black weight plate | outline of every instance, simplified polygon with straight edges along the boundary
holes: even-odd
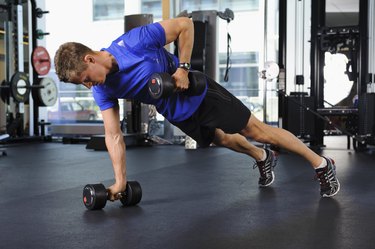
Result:
[[[26,74],[22,72],[17,72],[12,76],[10,84],[10,93],[13,98],[16,102],[25,102],[28,100],[30,92],[30,83],[27,74]]]
[[[166,73],[162,73],[161,75],[162,83],[163,81],[162,90],[162,98],[164,98],[170,96],[174,93],[175,89],[175,83],[173,79],[170,74]]]
[[[155,99],[161,98],[160,97],[162,92],[161,79],[159,74],[156,73],[151,76],[151,77],[148,84],[149,90],[150,95]]]
[[[142,192],[141,185],[136,181],[129,181],[128,180],[127,185],[125,192],[125,196],[122,198],[120,200],[124,206],[132,206],[136,205],[141,201],[142,197]]]
[[[205,74],[201,73],[203,72],[195,71],[190,71],[188,75],[189,81],[189,88],[183,93],[190,96],[192,96],[201,95],[204,91],[206,87],[207,81]]]
[[[90,210],[95,210],[102,209],[106,205],[107,197],[107,191],[103,184],[88,184],[84,187],[83,192],[83,202],[86,208]]]
[[[167,73],[154,73],[150,78],[148,85],[150,95],[155,99],[163,98],[172,95],[175,87],[171,76]]]
[[[5,80],[1,83],[0,94],[1,98],[3,101],[5,103],[9,104],[9,91],[10,87]]]

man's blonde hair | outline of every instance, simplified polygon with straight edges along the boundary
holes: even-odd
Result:
[[[56,52],[54,59],[56,73],[60,81],[67,82],[72,82],[73,78],[80,75],[83,71],[87,69],[87,65],[84,63],[84,59],[85,55],[94,53],[94,51],[88,47],[80,43],[74,42],[68,42],[63,44],[62,44]],[[73,82],[76,83],[78,82]]]

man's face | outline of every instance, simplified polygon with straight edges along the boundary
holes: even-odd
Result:
[[[97,85],[104,84],[104,83],[106,79],[106,71],[104,67],[100,64],[94,61],[86,61],[87,65],[88,65],[87,69],[83,71],[80,75],[73,78],[73,82],[78,84],[82,84],[83,85],[89,89],[93,86]]]

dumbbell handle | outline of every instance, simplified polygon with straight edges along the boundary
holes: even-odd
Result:
[[[116,198],[121,199],[126,197],[127,196],[126,191],[121,192],[117,193],[115,195]],[[107,198],[109,198],[108,191],[107,193]]]

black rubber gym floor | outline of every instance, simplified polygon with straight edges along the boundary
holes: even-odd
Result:
[[[183,146],[132,147],[127,150],[128,179],[140,181],[143,191],[143,198],[138,206],[123,208],[120,202],[107,202],[105,209],[98,211],[87,211],[82,202],[82,188],[88,183],[101,182],[107,186],[111,184],[113,178],[112,167],[107,152],[86,150],[84,144],[40,143],[7,146],[8,156],[0,158],[0,248],[80,248],[209,249],[271,248],[302,249],[316,248],[325,249],[355,249],[374,248],[375,208],[375,167],[373,150],[359,153],[346,149],[346,138],[334,137],[322,154],[332,156],[336,161],[338,176],[341,183],[341,190],[335,198],[320,198],[319,185],[314,179],[314,172],[307,162],[297,156],[282,151],[275,173],[277,178],[271,188],[259,189],[257,183],[259,174],[257,169],[252,170],[253,160],[224,148],[213,148],[193,150],[185,150]]]

